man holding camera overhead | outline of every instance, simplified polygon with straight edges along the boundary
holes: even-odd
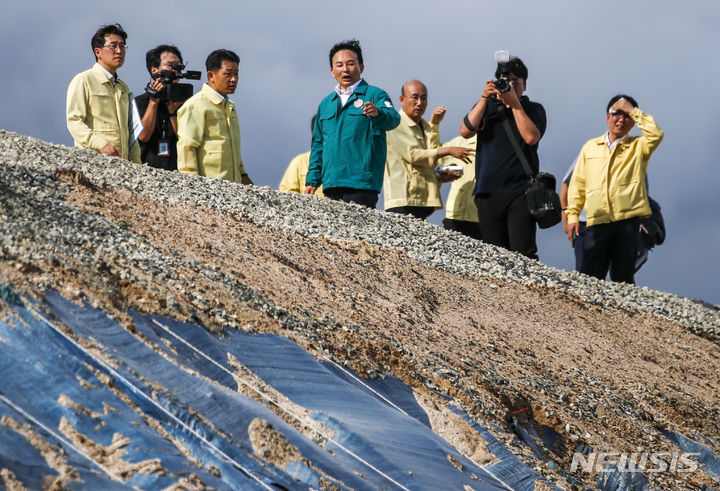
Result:
[[[133,121],[132,94],[127,84],[118,78],[117,71],[124,64],[127,47],[126,43],[127,35],[120,24],[102,25],[91,38],[91,46],[96,62],[92,68],[76,75],[69,84],[66,105],[66,120],[68,129],[78,147],[90,148],[102,154],[120,157],[140,164],[140,151],[136,141],[135,133],[139,128],[139,121]]]
[[[496,80],[486,80],[481,97],[464,119],[460,129],[462,137],[469,138],[477,134],[475,199],[481,233],[484,241],[522,254],[537,260],[536,223],[529,211],[526,195],[529,179],[502,122],[507,119],[533,172],[537,174],[540,166],[536,148],[546,129],[546,114],[542,105],[531,101],[524,95],[528,74],[525,64],[517,57],[510,58],[508,51],[500,51],[496,54],[497,68],[495,74]]]
[[[237,86],[239,57],[231,50],[219,49],[212,52],[206,59],[207,81],[199,92],[187,100],[178,111],[178,170],[181,172],[222,179],[247,185],[253,184],[245,169],[241,156],[239,122],[235,105],[227,96],[235,92]]]
[[[182,55],[177,47],[170,45],[160,45],[146,52],[146,67],[152,78],[145,88],[145,92],[135,98],[139,113],[142,120],[143,130],[138,138],[140,145],[142,162],[154,167],[169,170],[177,170],[177,110],[182,105],[182,101],[170,100],[167,84],[175,82],[180,79],[181,73],[176,68],[182,70],[183,62]]]

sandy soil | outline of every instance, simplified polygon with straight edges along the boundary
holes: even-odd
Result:
[[[567,472],[574,450],[582,443],[601,451],[666,451],[674,448],[659,432],[666,428],[689,436],[693,431],[720,441],[720,346],[666,320],[628,310],[592,306],[565,292],[485,277],[467,278],[421,264],[394,250],[379,248],[362,243],[303,238],[294,234],[270,230],[216,211],[147,200],[125,190],[76,186],[70,201],[88,213],[98,213],[163,254],[180,275],[173,281],[158,282],[142,265],[107,258],[93,268],[72,261],[23,265],[0,261],[0,274],[27,294],[40,294],[45,287],[54,286],[71,298],[84,294],[132,328],[124,310],[135,309],[200,322],[212,331],[234,327],[286,335],[317,356],[328,356],[366,378],[393,374],[414,388],[423,406],[431,410],[434,429],[472,459],[485,464],[491,457],[463,421],[447,416],[446,403],[434,391],[451,396],[477,421],[497,425],[512,433],[511,421],[539,430],[550,426],[559,436],[551,448],[544,447],[545,456]],[[287,328],[238,296],[238,285],[250,287],[260,295],[301,319],[334,319],[336,329],[318,329],[312,337]],[[497,433],[515,453],[564,488],[568,483],[505,433]],[[652,476],[651,486],[661,489],[695,488],[683,478],[665,473]],[[259,448],[284,465],[292,449],[266,448],[273,441],[266,436]],[[718,485],[712,478],[700,470],[690,476],[695,484]],[[592,486],[598,475],[575,473],[574,477]],[[130,271],[136,281],[125,280],[122,271]]]

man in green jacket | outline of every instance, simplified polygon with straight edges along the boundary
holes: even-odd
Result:
[[[367,84],[361,77],[364,68],[361,48],[357,40],[338,42],[330,51],[329,57],[332,75],[339,82],[334,91],[320,102],[314,125],[309,169],[306,179],[305,193],[312,194],[321,183],[326,197],[337,200],[356,203],[375,209],[382,184],[387,150],[386,132],[398,126],[400,119],[387,93],[381,89]]]

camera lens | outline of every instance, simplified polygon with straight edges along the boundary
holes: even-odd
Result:
[[[500,93],[504,93],[509,91],[511,86],[509,80],[506,78],[502,77],[496,80],[495,81],[495,87]]]

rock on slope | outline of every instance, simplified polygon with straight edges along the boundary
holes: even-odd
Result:
[[[707,458],[691,473],[674,465],[673,472],[647,472],[638,477],[655,490],[718,486],[717,456],[720,452],[719,360],[720,314],[716,306],[628,285],[613,285],[561,271],[424,223],[316,198],[159,171],[78,149],[71,149],[0,131],[0,282],[8,288],[2,312],[13,320],[12,300],[16,296],[52,323],[111,367],[118,359],[89,333],[85,339],[52,307],[55,296],[86,303],[107,314],[138,342],[177,364],[178,347],[168,338],[153,344],[140,327],[149,314],[200,325],[219,340],[235,332],[271,333],[290,339],[322,362],[348,368],[370,383],[397,379],[412,388],[414,400],[432,430],[480,468],[494,460],[486,442],[467,422],[476,422],[549,481],[536,480],[538,490],[550,482],[562,487],[609,482],[597,469],[571,468],[576,450],[679,454],[683,436],[702,443]],[[259,451],[257,458],[283,468],[301,459],[314,469],[311,455],[285,442],[271,423],[256,420],[245,430]],[[232,371],[242,386],[263,386],[262,392],[246,392],[300,433],[312,435],[318,418],[286,418],[268,394],[273,388],[245,363],[237,361]],[[89,455],[121,478],[162,473],[162,462],[144,461],[128,464],[117,450],[127,436],[118,431],[119,441]],[[346,477],[334,476],[317,461],[317,487],[353,487]],[[195,474],[176,478],[176,485],[201,488],[212,485]],[[157,387],[150,395],[154,403],[180,397],[166,387]],[[164,440],[201,463],[199,455],[167,434]],[[69,439],[84,439],[66,419],[59,431]],[[8,489],[18,470],[6,467],[0,475]],[[73,469],[55,465],[67,483],[74,479]],[[2,425],[20,432],[16,419],[4,417]],[[74,408],[66,398],[45,403]],[[286,404],[299,404],[294,413],[309,411],[290,396]],[[202,419],[202,411],[190,405],[186,410]]]

